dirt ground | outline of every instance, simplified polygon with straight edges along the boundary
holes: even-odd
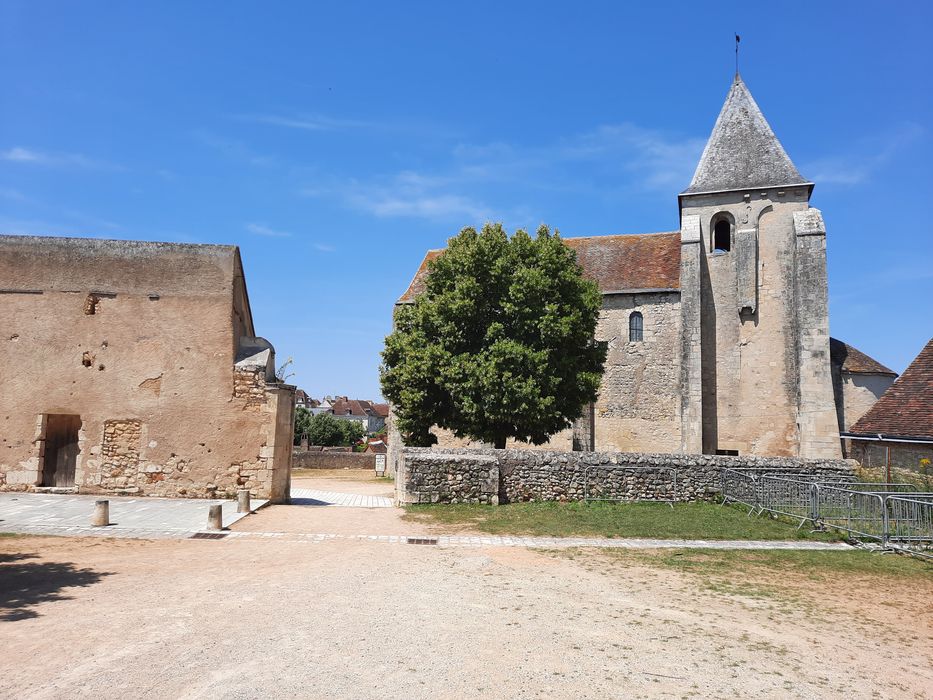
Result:
[[[247,539],[146,541],[21,537],[0,538],[0,697],[316,698],[611,697],[923,698],[933,696],[933,579],[916,579],[879,597],[879,582],[866,576],[823,587],[790,572],[777,583],[788,594],[775,600],[742,593],[747,574],[736,570],[736,587],[712,591],[694,574],[653,567],[642,560],[594,552],[560,553],[511,548],[466,549],[342,540],[323,542]],[[393,509],[314,508],[306,515],[275,506],[245,519],[251,529],[272,530],[296,517],[301,528],[321,525],[327,533],[342,519],[363,518],[374,529],[385,524],[364,518],[399,518]],[[403,533],[401,520],[382,532]],[[373,482],[365,488],[386,488],[386,482]],[[309,523],[301,518],[337,519]]]

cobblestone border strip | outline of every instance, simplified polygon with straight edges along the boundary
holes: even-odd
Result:
[[[406,544],[410,537],[429,537],[437,540],[437,547],[517,547],[554,549],[567,548],[657,549],[672,548],[700,548],[705,549],[847,551],[855,548],[844,543],[797,541],[719,540],[671,540],[657,539],[559,538],[504,536],[386,535],[266,532],[226,531],[224,541],[239,540],[275,540],[315,543],[322,543],[335,541],[392,544]],[[189,539],[196,531],[183,530],[107,529],[59,526],[22,526],[8,531],[19,534],[146,539]]]

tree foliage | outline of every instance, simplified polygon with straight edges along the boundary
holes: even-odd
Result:
[[[307,435],[309,444],[320,446],[340,446],[352,445],[360,441],[365,433],[359,422],[337,418],[328,413],[313,414],[306,409],[300,407],[296,410],[295,425],[295,444],[299,444],[302,437]]]
[[[426,288],[413,304],[401,306],[396,313],[394,332],[386,338],[381,376],[384,397],[394,404],[399,428],[410,445],[429,445],[437,440],[430,432],[432,425],[451,430],[456,436],[485,441],[503,448],[508,437],[541,445],[551,435],[570,426],[597,394],[606,354],[605,344],[593,340],[602,299],[597,284],[584,278],[573,251],[543,225],[534,239],[521,229],[510,238],[500,224],[488,224],[479,232],[467,227],[449,241],[447,250],[430,264]]]

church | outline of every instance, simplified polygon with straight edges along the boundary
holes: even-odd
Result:
[[[840,435],[870,408],[897,376],[886,367],[829,335],[826,231],[821,212],[808,204],[815,184],[801,175],[776,137],[741,77],[736,75],[689,186],[678,197],[681,229],[672,232],[566,238],[585,274],[599,284],[603,299],[597,335],[609,348],[598,399],[568,430],[553,437],[542,449],[838,458],[844,455]],[[398,304],[412,303],[424,288],[429,262],[444,251],[430,250]],[[437,429],[439,448],[468,444]]]

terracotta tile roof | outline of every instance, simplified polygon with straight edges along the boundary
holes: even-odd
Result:
[[[364,407],[360,401],[347,399],[341,397],[334,400],[332,404],[332,413],[335,415],[348,415],[364,417],[368,415]]]
[[[680,289],[680,232],[664,233],[594,236],[563,239],[566,244],[575,250],[585,275],[597,282],[603,293],[641,289]],[[409,287],[399,300],[399,303],[411,303],[425,290],[429,263],[443,253],[442,249],[428,251]]]
[[[875,374],[893,376],[898,376],[895,372],[853,347],[835,338],[830,338],[830,352],[832,364],[841,367],[842,371],[852,374]]]
[[[427,252],[420,266],[416,272],[406,292],[399,298],[398,303],[412,303],[419,295],[425,291],[428,272],[428,264],[442,254],[444,249],[432,249]]]
[[[336,397],[332,404],[332,411],[334,415],[371,416],[375,416],[388,417],[388,404],[377,404],[367,400],[353,400],[346,397]]]
[[[889,436],[933,438],[933,339],[931,339],[906,370],[870,409],[851,427],[849,432],[866,435],[875,435],[880,434]]]

